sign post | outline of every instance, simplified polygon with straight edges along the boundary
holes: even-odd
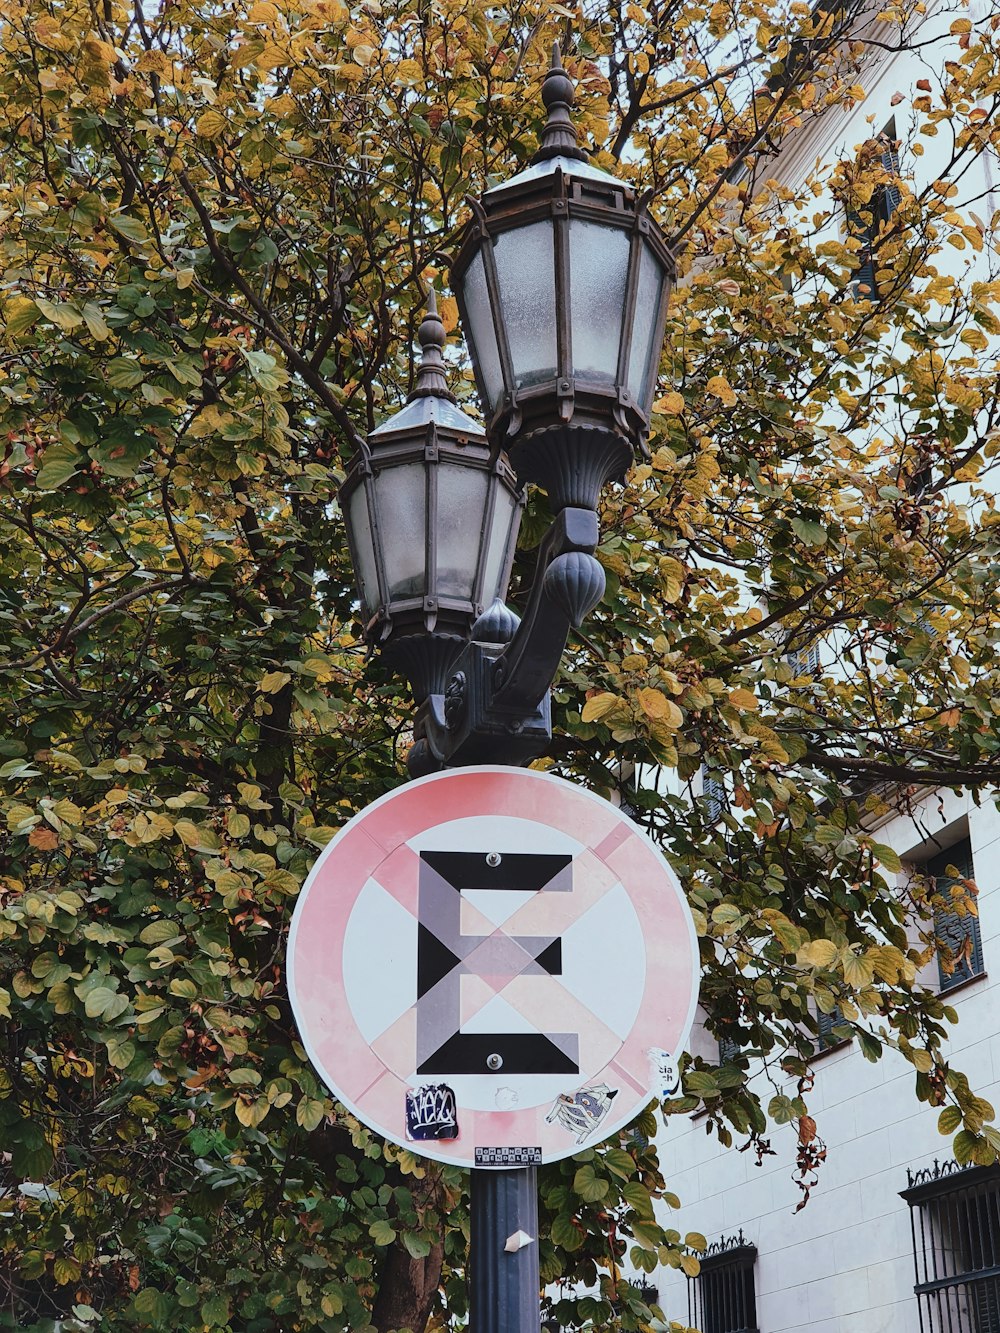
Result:
[[[697,999],[698,955],[694,926],[682,892],[659,849],[608,801],[548,774],[518,768],[482,767],[450,770],[411,782],[355,815],[322,852],[299,896],[289,936],[288,982],[299,1031],[311,1061],[334,1096],[374,1131],[420,1155],[473,1168],[471,1292],[473,1333],[539,1333],[536,1167],[603,1141],[668,1091],[669,1069],[686,1043]]]

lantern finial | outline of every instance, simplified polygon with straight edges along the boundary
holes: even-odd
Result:
[[[541,146],[532,159],[534,163],[558,157],[587,161],[587,154],[578,147],[576,130],[569,115],[574,101],[574,85],[562,66],[559,44],[557,40],[553,45],[552,63],[542,86],[542,99],[548,114],[547,122],[542,134]]]
[[[445,362],[442,354],[446,339],[446,331],[437,310],[435,289],[432,284],[427,291],[427,308],[418,330],[418,338],[423,352],[417,372],[416,384],[407,401],[422,397],[438,397],[454,403],[456,397],[448,390]]]

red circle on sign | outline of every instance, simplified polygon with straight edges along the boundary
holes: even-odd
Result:
[[[378,800],[354,817],[326,847],[303,886],[294,914],[288,945],[288,982],[293,1009],[308,1056],[333,1094],[369,1128],[417,1153],[459,1165],[503,1167],[559,1159],[604,1140],[665,1091],[666,1071],[685,1046],[697,1001],[698,953],[693,921],[682,891],[658,848],[619,809],[592,793],[543,772],[482,766],[448,771],[412,782]]]

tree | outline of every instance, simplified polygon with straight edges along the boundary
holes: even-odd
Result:
[[[579,86],[578,127],[599,158],[648,192],[689,273],[673,304],[649,458],[603,505],[608,596],[574,644],[557,687],[556,770],[610,791],[629,762],[721,776],[733,802],[719,822],[705,798],[630,794],[682,874],[700,925],[709,1028],[743,1050],[719,1065],[690,1060],[667,1115],[707,1106],[710,1125],[766,1148],[767,1122],[795,1122],[805,1189],[823,1150],[807,1102],[816,1013],[835,1009],[873,1060],[887,1043],[902,1049],[961,1160],[993,1161],[992,1111],[942,1052],[952,1010],[913,979],[933,946],[933,891],[919,880],[895,892],[895,857],[865,832],[871,817],[914,784],[988,786],[1000,779],[998,520],[986,476],[997,442],[995,229],[954,202],[969,163],[997,142],[997,19],[976,29],[957,9],[942,81],[908,106],[916,130],[946,134],[951,151],[925,188],[906,150],[896,162],[872,142],[796,194],[767,180],[773,156],[804,119],[859,102],[873,46],[932,41],[908,5],[891,0],[876,31],[856,7],[746,0],[571,7],[441,0],[161,0],[8,0],[0,26],[0,285],[2,802],[0,1112],[0,1323],[15,1329],[415,1329],[463,1317],[467,1217],[461,1176],[377,1141],[325,1096],[296,1041],[282,977],[283,931],[315,852],[350,815],[399,781],[411,710],[398,682],[364,659],[335,492],[356,442],[407,390],[421,280],[442,280],[469,195],[526,161],[540,126],[539,84],[555,34]],[[663,1227],[653,1110],[610,1145],[544,1172],[542,1274],[594,1289],[556,1305],[563,1326],[646,1325],[650,1309],[620,1265],[694,1264],[701,1240]],[[800,1083],[765,1107],[746,1080],[750,1051]],[[516,600],[546,516],[544,496],[531,497],[512,597]],[[975,283],[950,276],[941,255],[967,246],[982,259]],[[891,187],[900,203],[882,222],[872,199]],[[823,666],[799,669],[813,644],[825,644]],[[862,230],[840,237],[840,216],[862,217]]]

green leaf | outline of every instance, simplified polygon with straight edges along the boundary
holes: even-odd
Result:
[[[959,1107],[952,1105],[946,1107],[941,1111],[938,1122],[939,1132],[945,1135],[950,1135],[962,1124],[963,1114]]]
[[[427,1237],[411,1232],[405,1232],[402,1237],[403,1243],[409,1254],[416,1259],[425,1258],[431,1251],[431,1242]]]
[[[553,1243],[572,1253],[583,1245],[583,1233],[570,1214],[564,1213],[558,1213],[554,1218],[551,1225],[550,1236]]]
[[[6,1132],[8,1136],[7,1148],[11,1153],[11,1166],[16,1177],[20,1179],[43,1180],[51,1168],[53,1160],[53,1153],[43,1130],[39,1125],[26,1121],[22,1121]]]
[[[611,1148],[600,1154],[600,1162],[614,1174],[624,1179],[630,1178],[636,1172],[636,1164],[630,1154],[619,1148]]]
[[[777,1124],[783,1124],[788,1123],[795,1118],[795,1111],[791,1101],[787,1095],[779,1094],[772,1097],[768,1105],[768,1116]]]
[[[136,387],[143,381],[145,372],[139,362],[123,357],[118,357],[108,362],[105,369],[105,374],[108,382],[112,387],[126,389]]]
[[[960,1165],[967,1165],[971,1160],[980,1140],[979,1136],[967,1130],[962,1130],[955,1137],[953,1141],[953,1151],[955,1159]]]
[[[596,1177],[593,1164],[587,1163],[578,1169],[574,1177],[573,1188],[574,1192],[586,1202],[591,1203],[603,1200],[609,1192],[610,1184],[607,1180]]]
[[[269,392],[274,392],[280,389],[287,383],[288,377],[286,371],[279,365],[274,357],[261,351],[243,349],[243,356],[252,377],[259,387]]]
[[[648,1189],[639,1181],[628,1181],[622,1186],[621,1191],[622,1196],[633,1209],[642,1216],[651,1219],[653,1215],[653,1207],[651,1198]]]
[[[138,1292],[133,1302],[136,1312],[146,1320],[152,1322],[165,1318],[168,1307],[166,1296],[155,1288],[146,1288]]]
[[[138,219],[127,214],[117,214],[109,217],[109,225],[120,235],[129,241],[140,244],[148,240],[148,234],[142,222]]]
[[[106,1010],[111,1008],[117,997],[115,992],[110,988],[99,986],[90,991],[86,996],[85,1003],[85,1011],[88,1017],[93,1018],[102,1016]]]
[[[308,1132],[315,1130],[323,1120],[325,1112],[324,1102],[304,1096],[299,1102],[296,1108],[296,1123],[302,1127]]]
[[[76,446],[69,444],[50,445],[42,455],[42,465],[36,478],[36,485],[40,491],[56,491],[74,476],[83,458]]]
[[[827,543],[828,535],[825,528],[819,523],[812,520],[808,520],[797,517],[792,517],[791,526],[800,539],[808,545],[816,547],[822,547]]]
[[[251,826],[249,818],[244,814],[237,812],[233,812],[228,815],[227,820],[227,830],[231,837],[238,839],[245,837],[250,831]]]
[[[221,1327],[229,1321],[230,1313],[230,1305],[228,1297],[223,1292],[217,1292],[205,1300],[201,1306],[201,1315],[204,1323],[208,1328]]]
[[[873,842],[870,849],[880,862],[885,870],[893,874],[901,873],[902,863],[898,854],[894,849],[887,845]]]
[[[395,1241],[397,1233],[388,1220],[380,1219],[369,1226],[369,1233],[376,1245],[383,1246],[391,1244]]]

